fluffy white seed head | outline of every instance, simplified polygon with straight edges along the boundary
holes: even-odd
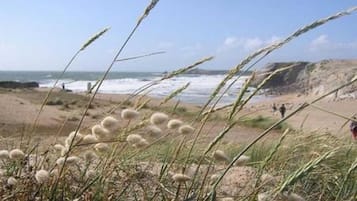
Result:
[[[305,201],[305,199],[299,195],[295,193],[293,193],[283,192],[283,196],[288,200],[286,201]]]
[[[7,181],[7,184],[11,186],[15,186],[17,184],[17,180],[13,177],[9,177]]]
[[[171,129],[176,129],[180,127],[183,123],[181,120],[175,119],[173,119],[169,121],[167,125],[168,128]]]
[[[110,134],[109,130],[108,130],[104,128],[100,125],[96,125],[92,127],[92,134],[96,136],[98,139],[99,140],[103,140],[107,139]]]
[[[244,166],[250,159],[250,157],[245,155],[240,156],[239,158],[235,163],[236,166]]]
[[[190,134],[194,132],[194,128],[192,126],[188,125],[184,125],[180,126],[178,131],[179,131],[180,134],[184,134],[185,135]]]
[[[83,139],[83,135],[81,133],[77,132],[77,135],[75,131],[72,131],[66,139],[65,142],[65,146],[68,147],[69,147],[71,143],[74,145],[81,141]],[[73,144],[72,142],[73,140]]]
[[[95,150],[101,153],[109,152],[110,150],[110,148],[108,144],[104,143],[97,143],[94,147]]]
[[[182,174],[178,173],[180,174],[174,174],[172,178],[174,181],[181,183],[181,182],[185,182],[191,180],[191,177],[187,176],[189,175]]]
[[[146,139],[142,138],[140,141],[132,145],[135,147],[138,148],[143,148],[148,146],[149,144],[149,143]]]
[[[159,125],[167,121],[168,119],[168,115],[165,114],[160,112],[155,112],[157,113],[152,114],[150,120],[151,123],[155,125]]]
[[[37,171],[35,175],[36,181],[40,184],[46,183],[49,179],[50,175],[48,171],[42,169],[42,170]]]
[[[87,179],[89,179],[94,178],[97,174],[98,173],[94,170],[88,170],[85,175]]]
[[[131,134],[127,136],[126,141],[131,145],[133,145],[139,142],[143,139],[141,135],[135,134]]]
[[[271,201],[272,200],[271,196],[267,193],[259,193],[257,196],[257,200],[260,201]]]
[[[59,155],[64,156],[69,152],[69,147],[65,146],[67,147],[63,147],[61,151],[61,154]]]
[[[9,157],[14,160],[20,160],[24,158],[25,156],[24,152],[19,149],[14,149],[9,152]]]
[[[101,122],[101,126],[106,129],[113,132],[114,131],[118,129],[120,127],[119,122],[118,120],[111,116],[108,116],[104,118]]]
[[[85,135],[83,138],[82,142],[80,143],[84,144],[88,144],[97,143],[98,141],[97,137],[95,135],[89,134],[90,135]]]
[[[0,160],[4,160],[9,158],[9,154],[8,150],[0,150]]]
[[[151,125],[147,127],[147,130],[150,135],[150,136],[155,137],[157,137],[161,135],[162,134],[162,130],[157,126],[153,125]]]
[[[50,176],[53,177],[58,177],[59,173],[58,169],[54,169],[50,172]]]
[[[55,144],[54,147],[55,150],[60,152],[66,147],[60,144]]]
[[[213,158],[218,161],[220,161],[229,162],[230,160],[228,156],[226,155],[224,151],[220,150],[216,150],[213,154]]]
[[[61,157],[56,160],[56,164],[59,165],[59,166],[64,164],[65,158],[63,157]]]
[[[122,118],[126,120],[132,120],[138,117],[139,116],[139,112],[133,109],[124,109],[123,111],[122,109],[121,116]]]
[[[98,158],[98,156],[92,151],[86,151],[84,155],[85,160],[88,162],[90,162]]]
[[[70,165],[78,164],[80,160],[80,158],[76,156],[71,156],[67,158],[67,163]]]

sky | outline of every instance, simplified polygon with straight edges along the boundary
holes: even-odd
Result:
[[[208,56],[214,56],[213,60],[204,64],[200,68],[209,69],[228,69],[234,67],[244,58],[258,49],[285,38],[299,28],[316,20],[328,16],[357,5],[357,0],[288,0],[252,0],[248,1],[236,0],[161,0],[143,22],[125,48],[120,58],[130,57],[158,51],[165,51],[166,53],[136,60],[118,62],[113,66],[113,71],[152,71],[157,72],[168,71],[184,67]],[[84,43],[91,36],[106,27],[110,27],[109,31],[85,50],[79,56],[70,67],[70,71],[104,71],[108,66],[149,2],[149,0],[75,0],[48,1],[40,0],[14,0],[8,1],[0,0],[0,70],[38,70],[43,71],[62,70],[71,57]],[[325,59],[357,59],[357,54],[357,13],[337,19],[300,36],[276,51],[256,65],[261,67],[270,62],[299,61],[317,61]]]

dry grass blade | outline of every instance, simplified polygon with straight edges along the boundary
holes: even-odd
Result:
[[[82,51],[86,49],[86,48],[100,37],[107,32],[110,28],[108,28],[110,27],[106,28],[96,34],[90,38],[89,38],[87,42],[86,41],[80,49],[80,51]]]
[[[116,62],[131,60],[142,58],[152,56],[167,53],[164,51],[157,51],[159,52],[154,52],[147,54],[137,56],[125,58],[116,60]]]
[[[166,103],[170,100],[175,97],[179,94],[183,92],[183,91],[189,87],[190,83],[189,81],[188,83],[187,83],[183,86],[177,89],[166,97],[159,105],[165,104]]]
[[[173,77],[186,72],[192,69],[197,66],[202,64],[213,59],[215,57],[211,56],[210,57],[204,58],[191,65],[172,72],[164,76],[161,80],[169,79]]]
[[[140,16],[137,22],[137,26],[138,25],[148,16],[150,12],[156,5],[159,1],[160,0],[152,0],[151,2],[146,8],[143,14],[141,15],[143,16]]]

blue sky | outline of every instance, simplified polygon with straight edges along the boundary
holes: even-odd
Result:
[[[112,70],[119,71],[164,71],[176,69],[190,64],[206,56],[215,56],[214,60],[201,67],[208,69],[229,69],[250,53],[255,50],[287,36],[298,28],[315,20],[357,5],[357,1],[295,0],[274,0],[270,1],[262,0],[241,1],[225,0],[161,0],[157,6],[139,28],[123,53],[121,57],[128,57],[158,51],[168,51],[164,54],[142,59],[117,63]],[[62,70],[72,55],[90,36],[106,27],[111,27],[110,31],[83,52],[69,69],[77,71],[100,71],[106,69],[114,55],[134,25],[149,1],[145,0],[109,0],[105,1],[65,0],[60,1],[20,0],[1,1],[0,12],[0,70]],[[342,59],[357,58],[357,13],[336,20],[305,34],[273,53],[257,66],[263,66],[266,62],[303,60],[312,61],[327,59]]]

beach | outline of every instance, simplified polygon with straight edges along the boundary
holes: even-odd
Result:
[[[65,136],[75,129],[81,117],[89,99],[90,95],[82,92],[66,92],[59,89],[55,89],[49,99],[50,104],[44,106],[35,129],[33,130],[34,121],[37,115],[49,88],[39,88],[37,89],[0,89],[0,134],[3,139],[19,138],[25,136],[33,138],[39,137],[43,140],[48,138],[52,140],[56,138]],[[95,99],[84,119],[81,131],[85,133],[90,133],[90,127],[98,123],[106,116],[110,115],[116,118],[120,119],[120,113],[123,109],[135,107],[141,104],[142,102],[147,101],[145,108],[139,111],[145,114],[149,114],[155,111],[159,111],[170,114],[178,100],[172,100],[160,106],[159,106],[163,99],[146,96],[139,96],[132,99],[123,104],[123,101],[127,99],[130,95],[118,94],[108,94],[98,93]],[[309,107],[287,120],[287,124],[295,129],[302,129],[307,132],[316,131],[330,132],[336,136],[343,138],[349,136],[348,123],[346,126],[346,119],[340,117],[313,107]],[[236,117],[242,116],[254,118],[260,116],[275,119],[276,121],[280,119],[280,114],[271,112],[273,103],[279,105],[284,103],[287,107],[287,115],[306,101],[313,101],[313,96],[299,96],[295,94],[284,95],[264,98],[264,101],[249,103],[244,108]],[[337,101],[326,99],[314,104],[317,106],[346,117],[351,117],[357,109],[356,99],[348,99]],[[263,130],[259,128],[254,128],[242,125],[236,125],[225,137],[225,141],[240,144],[248,143],[261,133]],[[226,111],[221,111],[213,115],[217,115],[203,128],[207,130],[200,141],[207,142],[213,139],[223,128]],[[176,118],[191,122],[196,117],[194,116],[201,108],[201,106],[189,103],[180,102],[179,106],[184,112],[172,115]],[[266,139],[275,139],[281,133],[273,130]],[[199,122],[195,122],[194,125],[199,125]]]

